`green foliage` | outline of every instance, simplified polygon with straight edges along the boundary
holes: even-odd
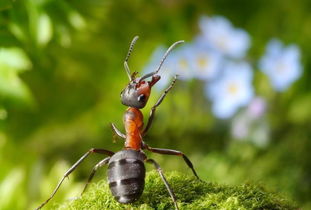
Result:
[[[28,88],[24,82],[20,79],[19,74],[26,70],[31,68],[31,63],[29,59],[25,53],[22,49],[15,47],[10,48],[0,48],[0,101],[4,102],[8,100],[23,101],[29,102],[31,98],[31,94]]]
[[[247,184],[235,186],[222,185],[208,182],[202,182],[193,177],[187,176],[176,172],[172,172],[167,175],[168,180],[176,195],[180,209],[254,209],[267,209],[271,210],[286,209],[296,209],[297,207],[292,203],[278,195],[267,191],[263,187],[252,184]],[[52,208],[59,209],[130,209],[173,209],[174,207],[167,191],[161,179],[156,171],[147,173],[145,189],[141,198],[133,204],[129,205],[124,205],[116,202],[110,192],[106,181],[102,181],[96,184],[92,184],[90,188],[81,198],[61,204],[60,206],[56,205]]]

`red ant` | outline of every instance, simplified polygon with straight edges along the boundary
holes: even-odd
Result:
[[[84,188],[83,193],[99,168],[108,164],[108,181],[111,192],[117,201],[125,204],[134,202],[140,197],[144,190],[145,176],[145,169],[144,162],[153,164],[157,170],[167,189],[174,203],[175,209],[178,209],[175,195],[164,175],[158,163],[152,159],[148,159],[143,150],[148,150],[152,152],[162,154],[182,156],[184,160],[195,176],[199,178],[190,160],[182,152],[170,149],[152,148],[145,143],[142,138],[145,136],[151,125],[157,108],[174,85],[177,78],[177,74],[168,88],[162,94],[156,103],[151,109],[150,115],[146,126],[143,129],[143,115],[140,110],[145,106],[149,98],[152,86],[156,84],[161,78],[158,74],[167,56],[175,46],[184,42],[179,41],[170,46],[164,55],[156,71],[147,74],[141,77],[136,78],[137,72],[131,74],[128,64],[129,57],[138,38],[137,35],[132,41],[127,55],[124,64],[125,69],[130,82],[121,93],[121,103],[129,107],[126,111],[123,118],[126,134],[118,130],[114,124],[111,124],[113,129],[117,136],[125,139],[125,147],[120,151],[116,153],[105,149],[91,149],[80,158],[64,175],[49,198],[36,209],[42,208],[48,201],[52,199],[55,194],[66,177],[68,177],[90,154],[95,153],[103,154],[108,156],[96,164],[92,171]],[[151,82],[145,80],[151,77]]]

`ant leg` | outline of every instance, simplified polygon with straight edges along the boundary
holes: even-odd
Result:
[[[177,210],[179,209],[176,201],[176,197],[174,193],[166,179],[159,164],[156,161],[152,159],[147,159],[146,162],[151,163],[154,165],[161,178],[165,185],[174,203],[175,209]]]
[[[200,180],[201,180],[198,176],[193,166],[193,165],[187,156],[183,153],[179,151],[169,149],[155,148],[150,147],[146,144],[144,143],[143,145],[145,149],[149,150],[150,151],[155,153],[171,155],[182,156],[184,160],[188,166],[192,171],[195,176]]]
[[[127,136],[120,131],[118,129],[112,122],[111,125],[111,126],[116,135],[120,137],[121,138],[125,139],[126,137]]]
[[[109,156],[111,156],[115,153],[113,152],[108,150],[102,149],[96,149],[92,148],[87,152],[73,165],[72,165],[70,169],[66,171],[66,172],[62,178],[59,182],[58,184],[49,198],[38,207],[37,210],[40,209],[53,198],[56,193],[60,187],[65,178],[69,176],[83,161],[85,159],[91,154],[94,153],[105,154]]]
[[[104,159],[97,163],[93,169],[84,188],[81,194],[82,195],[86,190],[89,184],[93,178],[97,170],[107,164],[108,164],[108,163],[110,159],[110,157],[108,157]]]
[[[142,133],[143,135],[144,136],[145,136],[151,125],[153,120],[156,109],[162,102],[167,94],[172,88],[175,84],[177,79],[177,75],[175,75],[175,76],[169,87],[164,91],[156,103],[151,109],[148,121],[146,126]]]

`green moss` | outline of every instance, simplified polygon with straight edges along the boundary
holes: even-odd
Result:
[[[295,205],[276,194],[269,192],[262,187],[250,184],[235,186],[220,185],[215,183],[201,182],[191,176],[187,176],[176,172],[166,173],[167,178],[176,195],[180,209],[265,209],[298,209]],[[80,198],[73,201],[69,201],[56,207],[59,209],[86,209],[90,210],[107,209],[173,209],[174,207],[171,199],[165,187],[156,171],[147,173],[145,190],[141,198],[136,202],[130,205],[120,204],[114,200],[105,181],[102,181],[96,184],[92,184],[86,193]]]

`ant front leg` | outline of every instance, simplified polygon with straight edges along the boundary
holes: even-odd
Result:
[[[104,154],[110,156],[114,155],[114,152],[108,150],[102,149],[96,149],[92,148],[81,157],[70,169],[66,171],[66,172],[63,176],[61,180],[60,180],[58,184],[49,198],[38,207],[37,210],[40,209],[53,198],[56,193],[60,187],[63,182],[65,178],[69,176],[90,154],[95,153]]]
[[[104,159],[97,163],[93,169],[84,188],[81,194],[82,195],[86,190],[89,184],[93,178],[98,169],[102,167],[107,164],[108,164],[108,163],[110,159],[110,157],[108,157]]]
[[[195,176],[201,181],[202,181],[198,176],[194,168],[192,163],[188,157],[183,153],[179,151],[168,149],[158,148],[154,148],[150,147],[146,144],[144,142],[143,147],[143,148],[155,153],[162,154],[171,155],[182,156],[184,160],[188,166],[192,171]]]
[[[175,209],[177,210],[179,209],[176,201],[176,197],[174,193],[166,179],[159,164],[156,161],[152,159],[147,159],[146,162],[151,163],[154,165],[161,178],[165,185],[174,203]]]
[[[146,126],[142,133],[143,136],[145,136],[151,126],[155,113],[156,109],[162,102],[167,94],[172,88],[175,84],[177,79],[177,75],[175,75],[175,76],[169,87],[164,91],[156,103],[151,109],[148,121]]]

